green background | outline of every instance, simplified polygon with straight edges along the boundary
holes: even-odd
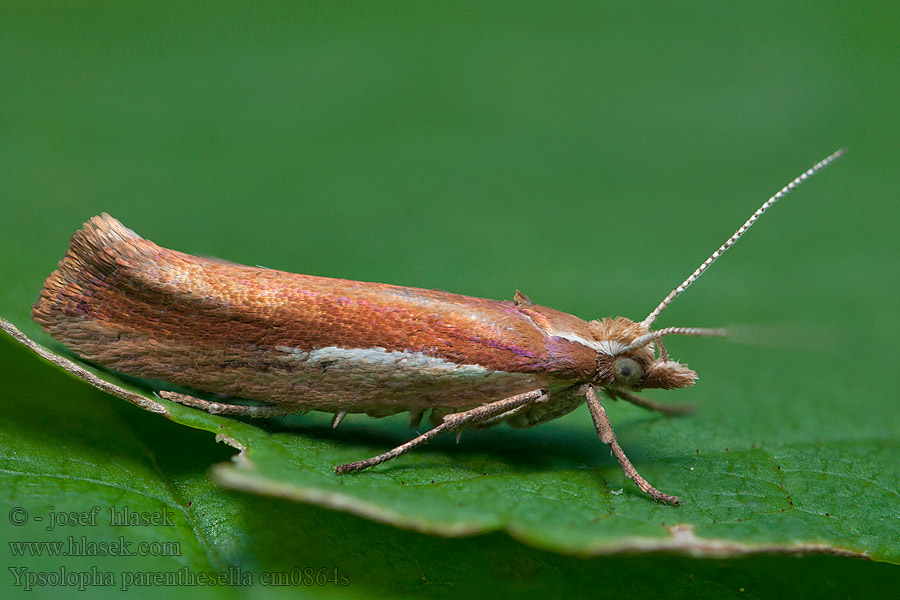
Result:
[[[900,12],[895,3],[705,5],[333,3],[5,3],[0,17],[0,313],[43,343],[50,343],[28,319],[29,307],[73,232],[89,217],[105,210],[144,236],[168,247],[296,272],[435,288],[504,300],[519,288],[537,302],[587,318],[619,315],[641,319],[767,197],[817,160],[844,145],[850,153],[785,201],[660,318],[659,325],[735,326],[747,343],[673,339],[668,349],[701,373],[695,389],[652,397],[693,401],[701,410],[689,419],[662,420],[621,405],[608,408],[622,444],[648,478],[666,491],[693,497],[693,508],[652,507],[624,481],[600,443],[590,440],[587,410],[536,431],[473,433],[475,451],[436,444],[423,465],[487,459],[509,465],[511,455],[569,464],[594,451],[607,484],[589,489],[592,495],[620,489],[637,531],[661,518],[703,523],[709,535],[756,542],[793,532],[869,553],[880,563],[833,557],[756,556],[706,560],[665,554],[574,557],[557,541],[540,543],[540,514],[524,535],[507,522],[495,533],[461,540],[424,535],[328,509],[221,489],[209,481],[208,468],[234,454],[206,433],[183,427],[100,393],[40,361],[6,337],[0,338],[0,467],[4,540],[40,539],[40,529],[11,529],[6,506],[79,510],[95,505],[183,506],[176,535],[189,549],[181,561],[108,562],[113,570],[213,569],[236,564],[252,572],[335,566],[350,574],[351,585],[337,589],[300,586],[279,591],[311,595],[543,596],[556,594],[771,597],[790,582],[797,597],[887,595],[900,563],[900,405],[897,401],[898,193],[897,46]],[[772,457],[791,463],[795,506],[785,522],[765,516]],[[348,418],[350,457],[381,447],[401,424]],[[60,561],[16,560],[2,547],[3,566],[57,569]],[[211,597],[262,595],[268,589],[195,588]],[[678,467],[694,448],[701,450],[700,478]],[[42,588],[34,595],[79,594],[69,589]],[[2,587],[19,592],[4,567]],[[103,562],[65,561],[70,570]]]

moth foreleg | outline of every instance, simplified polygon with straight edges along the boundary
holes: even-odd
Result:
[[[639,474],[618,443],[609,419],[604,408],[600,402],[593,386],[586,386],[585,394],[590,412],[601,441],[610,446],[612,452],[628,478],[635,482],[640,489],[656,500],[676,505],[680,504],[680,498],[663,493],[652,486]]]
[[[192,396],[170,391],[161,391],[157,394],[163,398],[177,402],[184,405],[204,410],[212,414],[235,416],[247,416],[259,418],[284,416],[297,413],[297,411],[274,405],[266,406],[251,406],[212,402]]]
[[[366,460],[335,466],[335,472],[339,474],[360,471],[400,456],[420,445],[424,444],[443,433],[486,422],[501,414],[510,412],[520,406],[537,403],[549,397],[548,391],[539,389],[510,397],[483,405],[464,412],[450,414],[443,417],[442,423],[421,435],[385,453]]]
[[[693,404],[675,405],[668,405],[659,403],[636,395],[626,390],[609,388],[604,388],[604,392],[613,400],[620,399],[624,400],[646,409],[656,411],[668,415],[679,415],[688,414],[694,412],[695,408]]]

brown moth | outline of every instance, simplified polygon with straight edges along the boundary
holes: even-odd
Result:
[[[671,415],[684,409],[658,404],[633,393],[650,388],[673,389],[693,385],[697,373],[670,358],[660,338],[670,335],[721,336],[723,330],[675,327],[652,330],[653,321],[774,203],[843,153],[842,149],[813,166],[769,199],[714,253],[640,322],[621,317],[588,321],[532,302],[519,291],[511,302],[482,299],[440,291],[302,275],[194,256],[155,245],[106,214],[91,219],[73,237],[65,257],[47,278],[31,316],[48,333],[84,359],[132,376],[170,382],[199,390],[264,402],[262,406],[213,402],[174,392],[159,392],[165,398],[217,414],[272,417],[314,410],[334,413],[334,427],[350,412],[379,417],[408,411],[414,427],[428,410],[433,429],[377,457],[336,467],[338,473],[359,471],[397,457],[444,432],[507,423],[514,427],[533,427],[571,412],[586,401],[601,440],[609,446],[628,477],[655,500],[678,505],[680,498],[660,492],[643,479],[621,449],[597,392]]]

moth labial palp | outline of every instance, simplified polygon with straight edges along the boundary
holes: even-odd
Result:
[[[802,182],[842,154],[843,149],[822,160],[765,202],[735,234],[641,321],[618,317],[588,321],[535,303],[518,291],[512,301],[497,301],[432,290],[296,274],[201,257],[163,248],[141,237],[107,214],[93,218],[73,235],[67,254],[46,280],[32,311],[32,320],[82,358],[128,375],[264,403],[258,406],[209,401],[175,392],[160,392],[160,397],[217,414],[256,417],[300,414],[312,410],[332,413],[335,428],[349,415],[363,413],[376,418],[408,411],[413,426],[428,412],[433,429],[379,456],[335,467],[338,474],[359,471],[391,460],[443,433],[506,423],[514,427],[532,427],[563,416],[586,402],[601,441],[609,445],[626,475],[655,500],[676,505],[680,498],[659,491],[640,476],[619,445],[598,393],[668,414],[686,411],[637,396],[642,389],[675,389],[693,385],[697,373],[671,358],[661,342],[666,335],[722,336],[723,330],[686,327],[650,328],[661,312],[750,228],[763,212]]]

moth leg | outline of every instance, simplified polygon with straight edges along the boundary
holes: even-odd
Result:
[[[334,471],[339,474],[360,471],[400,456],[420,445],[424,444],[443,433],[487,421],[501,414],[506,413],[520,406],[532,404],[543,401],[549,397],[547,390],[539,389],[486,404],[464,412],[450,414],[443,417],[443,422],[425,433],[387,452],[369,459],[336,466]]]
[[[296,410],[286,409],[280,406],[250,406],[212,402],[196,397],[169,391],[159,391],[158,396],[188,406],[201,409],[213,414],[236,416],[247,416],[261,418],[283,416],[300,412]]]
[[[610,422],[605,410],[599,400],[593,386],[586,386],[585,394],[590,412],[601,441],[610,446],[612,452],[628,478],[635,482],[642,491],[648,494],[655,500],[676,505],[680,504],[680,498],[659,491],[641,477],[618,443]]]
[[[474,423],[465,428],[481,429],[485,429],[497,426],[511,417],[526,411],[531,408],[531,404],[524,404],[485,420]],[[459,443],[464,427],[461,427],[456,430],[456,441]]]
[[[514,416],[527,410],[532,406],[530,405],[520,405],[520,406],[485,420],[470,426],[479,429],[492,427],[497,425],[510,417]],[[461,428],[458,432],[461,432]]]
[[[668,405],[659,403],[636,395],[626,390],[608,388],[604,388],[605,393],[613,400],[620,399],[627,401],[646,409],[656,411],[668,415],[679,415],[688,414],[694,412],[695,408],[693,404],[673,405]]]

